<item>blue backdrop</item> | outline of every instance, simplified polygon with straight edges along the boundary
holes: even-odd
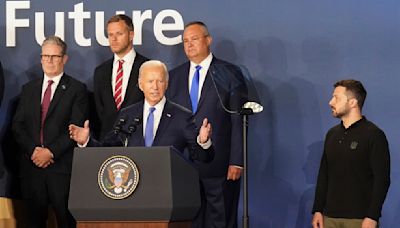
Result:
[[[396,227],[400,222],[400,189],[399,144],[400,108],[397,101],[400,69],[400,2],[395,0],[369,1],[357,1],[342,0],[330,1],[304,0],[300,1],[280,0],[258,0],[242,1],[236,0],[204,1],[114,1],[108,0],[86,1],[58,1],[46,0],[24,1],[4,1],[0,2],[0,59],[5,70],[6,89],[0,112],[2,148],[3,152],[1,163],[8,169],[0,180],[0,195],[13,196],[15,192],[12,186],[13,156],[14,151],[7,131],[13,111],[12,105],[23,84],[32,78],[31,73],[40,69],[40,47],[35,39],[40,40],[42,30],[47,36],[63,30],[65,40],[69,46],[70,59],[65,71],[92,87],[92,75],[95,66],[111,56],[109,48],[102,45],[102,23],[117,11],[122,11],[138,20],[146,18],[140,26],[136,25],[136,44],[136,50],[149,57],[165,61],[170,69],[185,61],[182,45],[176,41],[182,30],[181,24],[194,20],[202,20],[207,24],[214,39],[213,53],[219,57],[245,67],[252,78],[258,95],[265,109],[263,113],[251,117],[249,135],[249,203],[250,225],[255,228],[310,227],[312,205],[316,179],[325,132],[339,121],[331,117],[328,104],[335,81],[345,78],[354,78],[362,81],[368,92],[364,114],[384,130],[390,143],[392,166],[392,183],[384,206],[381,227],[386,228]]]

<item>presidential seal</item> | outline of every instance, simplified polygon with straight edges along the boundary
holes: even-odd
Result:
[[[110,198],[115,199],[122,199],[126,198],[132,194],[135,190],[138,184],[139,180],[139,173],[136,164],[129,158],[125,156],[114,156],[107,159],[102,165],[99,170],[98,175],[98,183],[100,188],[104,195]]]

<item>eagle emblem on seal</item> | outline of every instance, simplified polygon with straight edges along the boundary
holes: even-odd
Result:
[[[107,169],[108,171],[109,181],[114,184],[111,186],[105,186],[109,189],[112,190],[119,195],[122,191],[126,191],[133,182],[133,180],[128,178],[131,170],[132,169],[125,164],[121,162],[117,162],[113,164]]]
[[[136,164],[129,158],[125,156],[114,156],[107,159],[100,168],[98,176],[98,180],[101,191],[108,197],[114,199],[123,199],[127,197],[133,193],[137,186],[139,179],[139,173]]]

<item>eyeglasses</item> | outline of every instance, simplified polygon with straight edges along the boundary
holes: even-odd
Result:
[[[42,60],[45,61],[50,61],[48,60],[53,61],[60,61],[63,56],[64,55],[40,55]]]
[[[190,42],[195,42],[195,43],[199,41],[200,41],[200,39],[210,36],[208,35],[204,35],[200,36],[194,36],[190,38],[187,39],[183,39],[183,43],[186,44]]]

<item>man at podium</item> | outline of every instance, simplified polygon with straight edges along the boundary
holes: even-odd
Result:
[[[85,121],[83,128],[73,124],[69,125],[70,138],[76,141],[80,147],[93,146],[144,146],[148,147],[155,146],[173,146],[180,151],[188,149],[190,159],[205,162],[210,162],[213,158],[213,151],[210,140],[212,129],[211,125],[205,117],[202,125],[198,131],[197,131],[191,111],[179,105],[169,101],[164,96],[167,89],[169,76],[168,71],[164,63],[156,60],[152,60],[142,64],[139,71],[139,88],[143,91],[145,99],[141,102],[132,105],[122,109],[112,131],[107,134],[104,139],[100,142],[90,137],[89,120]]]

